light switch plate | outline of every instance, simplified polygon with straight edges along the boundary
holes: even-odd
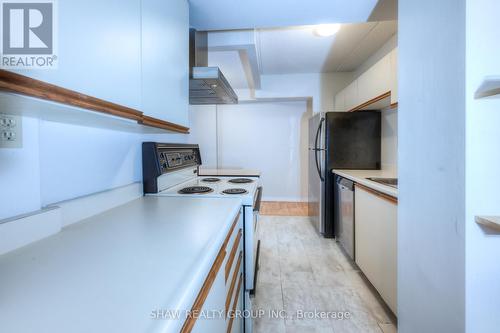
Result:
[[[0,113],[0,148],[22,148],[22,117],[18,116],[9,115]]]

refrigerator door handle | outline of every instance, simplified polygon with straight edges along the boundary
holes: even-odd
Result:
[[[322,118],[320,121],[316,134],[315,141],[315,145],[314,149],[315,153],[315,161],[317,170],[321,181],[324,182],[324,179],[322,174],[321,171],[320,165],[318,161],[318,151],[320,151],[323,149],[318,148],[318,139],[319,139],[322,128],[323,123],[325,120],[325,118]]]
[[[320,122],[317,129],[315,137],[315,141],[314,150],[319,150],[320,148],[318,146],[318,139],[319,139],[322,128],[323,123],[325,120],[325,118],[321,118]]]

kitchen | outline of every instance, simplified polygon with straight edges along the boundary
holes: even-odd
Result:
[[[355,3],[312,1],[284,6],[282,1],[264,2],[127,0],[123,1],[40,1],[33,9],[17,0],[3,1],[2,68],[0,72],[0,177],[3,191],[0,195],[0,332],[110,332],[494,332],[499,323],[494,314],[500,311],[498,280],[498,203],[494,192],[499,164],[496,98],[498,94],[499,48],[487,41],[498,36],[494,13],[500,9],[495,1],[420,1],[366,0]],[[41,62],[26,64],[27,54]]]

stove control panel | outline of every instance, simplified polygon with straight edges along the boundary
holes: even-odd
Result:
[[[198,165],[198,155],[196,151],[192,150],[169,151],[167,150],[164,151],[160,150],[159,153],[160,164],[163,172],[166,172],[172,169],[176,169],[181,167],[190,166],[194,166]]]
[[[157,193],[158,189],[157,178],[164,174],[186,168],[195,168],[202,164],[198,145],[188,144],[170,144],[150,142],[144,142],[142,146],[143,174],[144,193]]]

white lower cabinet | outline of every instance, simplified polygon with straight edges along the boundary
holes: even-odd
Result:
[[[196,321],[192,331],[194,333],[214,333],[225,332],[226,322],[224,315],[224,309],[226,289],[225,284],[225,277],[223,266],[222,266],[217,275],[203,306],[201,311],[202,315]],[[212,314],[215,318],[209,318]],[[222,316],[218,315],[222,312]]]
[[[359,186],[355,187],[355,261],[365,275],[376,289],[393,312],[397,315],[397,204],[386,197],[378,195]]]
[[[194,324],[192,330],[185,329],[181,332],[210,333],[242,333],[245,322],[241,317],[245,302],[243,264],[243,243],[242,216],[240,213],[234,221],[230,231],[226,237],[224,259],[210,288],[201,308],[200,314]],[[203,295],[204,291],[202,289],[199,295]],[[206,281],[211,280],[208,276]]]

